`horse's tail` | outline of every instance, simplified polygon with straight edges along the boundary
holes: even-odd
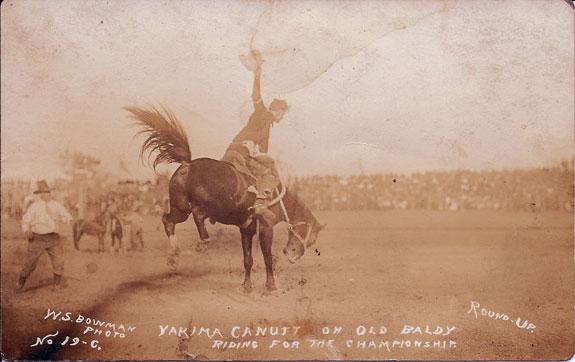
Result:
[[[153,168],[164,162],[171,163],[183,163],[191,161],[191,153],[186,133],[173,113],[163,107],[161,111],[152,106],[150,110],[137,107],[126,107],[125,109],[131,113],[131,117],[137,122],[135,123],[143,128],[138,134],[144,134],[148,136],[141,148],[140,154],[141,160],[146,152],[149,160],[154,151],[158,151],[153,163]]]

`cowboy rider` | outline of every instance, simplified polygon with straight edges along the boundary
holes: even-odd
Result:
[[[273,213],[268,209],[266,204],[279,178],[273,159],[267,155],[271,127],[282,120],[288,109],[286,100],[273,99],[268,109],[263,102],[260,87],[262,58],[258,51],[252,49],[251,54],[254,64],[254,78],[252,96],[254,110],[245,126],[234,138],[224,155],[223,160],[248,170],[256,176],[256,190],[252,187],[248,190],[257,194],[254,206],[254,212],[269,220],[273,217]]]

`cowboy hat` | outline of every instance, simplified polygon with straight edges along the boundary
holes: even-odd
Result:
[[[43,193],[48,193],[52,191],[52,189],[50,188],[45,180],[41,180],[37,182],[37,190],[36,190],[32,193],[36,194]]]

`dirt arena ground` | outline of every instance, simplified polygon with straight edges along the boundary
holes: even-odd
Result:
[[[276,272],[277,292],[264,293],[265,272],[259,246],[255,246],[254,290],[248,295],[242,290],[243,266],[239,234],[235,228],[209,225],[213,240],[207,250],[198,253],[194,248],[198,237],[191,221],[177,230],[184,251],[177,274],[169,273],[165,261],[167,242],[158,218],[148,218],[145,233],[146,250],[125,255],[95,253],[96,241],[88,237],[82,240],[83,252],[74,251],[69,233],[66,242],[68,288],[58,293],[50,288],[51,270],[46,255],[30,279],[24,293],[14,294],[13,290],[26,248],[17,220],[2,220],[2,350],[4,359],[41,357],[55,359],[438,359],[567,359],[574,351],[574,259],[572,215],[565,213],[459,212],[389,211],[318,213],[318,219],[329,224],[320,236],[316,252],[309,250],[297,264],[290,265],[279,252],[286,241],[285,227],[277,226],[274,250],[278,257]],[[87,318],[113,323],[117,335],[85,334]],[[258,327],[286,335],[233,338],[236,332],[256,332]],[[60,331],[51,346],[46,338],[42,344],[31,348],[38,338]],[[244,342],[243,348],[212,348],[215,343]],[[61,345],[65,336],[82,338],[82,343]],[[437,347],[414,347],[416,340],[431,343],[439,341]],[[63,312],[59,317],[44,319],[49,309]],[[97,272],[89,273],[86,267],[90,263],[98,264]],[[175,326],[162,335],[160,326]]]

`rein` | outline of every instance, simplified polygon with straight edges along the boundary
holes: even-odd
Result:
[[[268,203],[268,207],[274,206],[279,203],[283,214],[284,219],[288,225],[288,231],[296,237],[302,244],[305,248],[307,245],[311,236],[311,232],[313,227],[310,223],[302,221],[301,222],[291,223],[287,210],[283,201],[283,199],[286,193],[287,189],[281,182],[280,184],[282,188],[280,192],[277,187],[274,192],[278,195]],[[299,226],[306,226],[306,234],[303,238],[300,233],[294,229]],[[241,227],[247,227],[252,221],[251,216]],[[257,220],[257,232],[259,236],[259,220]]]
[[[275,191],[279,195],[271,201],[270,200],[269,206],[272,206],[279,202],[286,222],[288,225],[288,231],[292,234],[303,244],[304,248],[306,247],[310,237],[311,236],[312,226],[310,223],[302,221],[298,222],[292,224],[291,222],[283,201],[283,197],[285,196],[287,188],[281,183],[282,188],[281,193],[276,187]],[[299,226],[306,226],[306,232],[305,239],[294,229]]]
[[[286,220],[289,224],[289,218],[286,211],[285,207],[283,203],[283,197],[285,196],[287,189],[282,183],[279,184],[282,186],[282,190],[280,193],[277,188],[275,190],[278,195],[277,197],[273,199],[269,202],[268,207],[271,206],[275,205],[276,203],[280,202],[283,211],[285,216]]]

